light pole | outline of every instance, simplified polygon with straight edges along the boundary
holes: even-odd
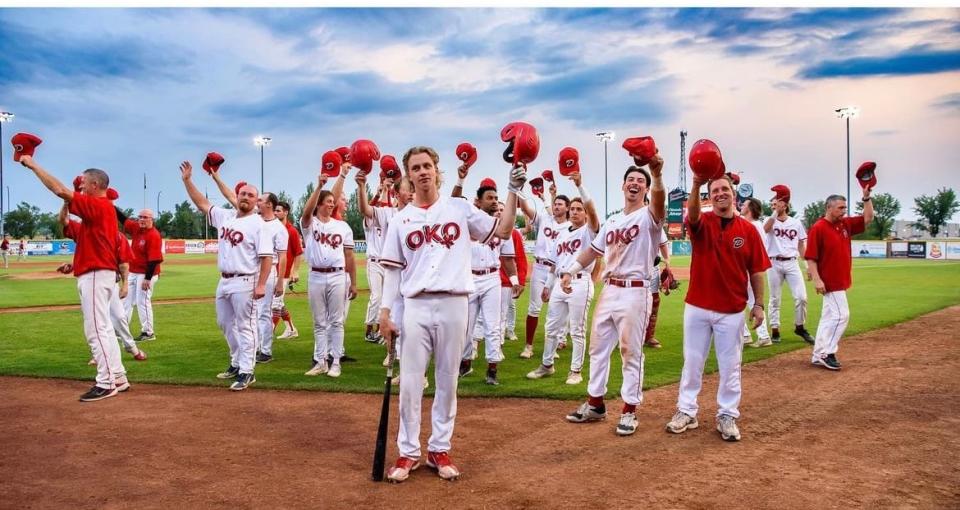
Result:
[[[848,106],[835,109],[835,112],[838,118],[845,119],[846,125],[846,140],[847,162],[847,183],[846,200],[848,205],[847,212],[847,216],[850,216],[850,198],[851,194],[850,189],[851,164],[850,151],[850,119],[859,115],[859,108],[855,106]]]
[[[4,218],[5,205],[2,194],[3,186],[3,159],[2,148],[4,144],[3,141],[2,127],[4,123],[12,122],[15,116],[12,112],[0,111],[0,237],[2,237],[4,233]],[[9,203],[9,196],[7,201]]]
[[[260,136],[254,137],[254,144],[260,148],[261,160],[261,171],[260,192],[262,193],[264,190],[264,147],[270,145],[272,138],[268,137]]]
[[[604,198],[605,196],[604,205],[605,211],[604,220],[608,217],[609,213],[608,200],[608,142],[614,140],[615,136],[615,132],[611,131],[604,131],[596,133],[596,136],[604,143]]]
[[[162,190],[157,192],[157,217],[159,217],[160,213],[160,197],[162,193]]]

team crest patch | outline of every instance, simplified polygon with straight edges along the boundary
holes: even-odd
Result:
[[[733,240],[733,246],[736,250],[737,249],[741,248],[744,244],[745,242],[744,238],[740,237],[735,237]]]

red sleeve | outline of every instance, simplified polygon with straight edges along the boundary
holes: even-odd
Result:
[[[117,249],[117,253],[119,264],[127,263],[128,265],[132,259],[132,255],[130,247],[129,242],[124,235],[118,233],[118,239],[117,237],[118,244]]]
[[[525,285],[528,268],[528,264],[524,247],[522,236],[515,228],[512,232],[512,236],[515,252],[515,259],[517,268],[518,278],[522,285]]]
[[[705,220],[705,213],[701,212],[699,220],[695,223],[690,222],[689,216],[684,217],[684,221],[690,234],[691,239],[701,237],[700,234],[703,230],[702,226]]]
[[[160,233],[156,229],[152,229],[146,237],[147,261],[152,262],[163,262],[162,245],[162,239]]]
[[[128,218],[128,219],[124,221],[123,227],[126,232],[132,235],[138,235],[140,228],[138,222],[132,219]]]
[[[849,230],[851,236],[857,235],[865,231],[865,222],[863,216],[857,216],[853,217],[844,218],[844,221],[848,230]]]
[[[288,242],[288,251],[291,257],[295,258],[303,254],[304,250],[303,249],[302,242],[298,231],[294,228],[289,230],[290,234]]]
[[[94,201],[96,199],[79,192],[74,192],[74,193],[69,205],[69,212],[85,220],[91,220],[96,218],[99,214],[98,208],[94,206]]]
[[[808,237],[806,242],[806,246],[804,255],[804,259],[818,261],[819,259],[819,247],[821,234],[821,230],[819,222],[813,225],[808,232]]]

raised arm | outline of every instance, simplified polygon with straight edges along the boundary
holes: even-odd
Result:
[[[192,181],[192,166],[190,162],[185,161],[180,164],[181,176],[183,181],[188,195],[198,209],[206,215],[208,214],[211,207],[209,200],[202,194]]]
[[[468,168],[466,164],[464,164],[458,167],[458,179],[453,188],[451,195],[453,197],[461,197],[463,196],[462,192],[464,181],[468,174]]]
[[[693,186],[690,192],[687,204],[687,213],[688,223],[692,225],[698,223],[701,215],[701,205],[700,190],[705,181],[700,179],[697,174],[693,174]]]
[[[496,237],[509,240],[512,236],[512,232],[515,225],[518,197],[517,193],[521,190],[526,181],[526,172],[525,168],[519,167],[511,169],[509,190],[503,213],[496,233]]]
[[[370,204],[367,197],[366,182],[366,174],[358,173],[355,179],[358,187],[357,189],[358,203],[359,209],[364,218],[369,219],[373,219],[375,214],[374,208]],[[379,197],[379,189],[377,194],[374,198]]]
[[[318,184],[310,196],[305,204],[301,215],[300,222],[301,228],[305,228],[309,225],[318,201],[320,192],[327,181],[327,177],[321,173],[318,178]]]
[[[528,224],[536,220],[537,212],[534,200],[536,198],[530,198],[530,200],[519,200],[518,205],[527,219]]]
[[[74,191],[67,187],[61,182],[38,164],[36,162],[32,156],[22,155],[20,159],[20,163],[27,168],[34,172],[43,185],[57,196],[68,202],[72,200]]]
[[[595,233],[599,231],[600,223],[594,202],[582,185],[582,178],[581,173],[577,172],[569,176],[577,188],[584,206],[587,217],[587,220],[590,230]]]
[[[652,179],[650,209],[653,219],[658,223],[662,221],[666,215],[666,193],[662,178],[663,159],[658,153],[649,164]]]
[[[211,172],[210,174],[224,198],[236,209],[238,206],[238,200],[235,191],[222,180],[218,172]]]
[[[348,163],[341,166],[341,171],[334,183],[331,190],[333,194],[335,204],[339,204],[340,198],[343,192],[343,188],[345,180],[349,173],[351,167]]]
[[[864,204],[863,211],[864,222],[866,226],[873,221],[874,215],[874,208],[873,203],[871,197],[872,187],[868,186],[863,189],[863,202]]]
[[[69,222],[69,201],[65,201],[59,212],[58,217],[58,222],[63,226],[67,226]]]

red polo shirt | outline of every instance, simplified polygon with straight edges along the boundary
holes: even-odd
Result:
[[[163,260],[162,249],[162,238],[159,232],[156,228],[142,229],[138,221],[131,219],[127,219],[124,223],[124,230],[132,236],[132,253],[133,257],[130,263],[130,273],[145,274],[147,269],[147,262],[157,262],[153,275],[160,275],[160,264]]]
[[[118,265],[117,258],[117,238],[119,231],[115,212],[112,202],[105,197],[95,197],[75,191],[69,205],[69,212],[81,218],[83,222],[76,228],[76,250],[73,263],[75,276],[80,276],[88,272],[96,270],[107,270],[116,271]]]
[[[525,286],[528,267],[522,236],[518,229],[512,230],[512,241],[514,246],[517,275],[521,286]],[[508,288],[512,286],[502,264],[499,271],[501,283],[501,287]]]
[[[771,266],[757,229],[748,221],[736,215],[722,227],[721,218],[712,211],[701,213],[698,223],[686,222],[691,236],[692,254],[689,287],[685,303],[720,313],[742,313],[747,303],[749,275],[764,271]]]
[[[292,223],[286,221],[285,225],[288,235],[288,244],[286,258],[286,265],[284,273],[284,278],[290,278],[293,265],[295,259],[304,253],[303,247],[299,233]]]
[[[865,231],[865,224],[863,216],[846,217],[835,223],[831,222],[825,218],[820,219],[809,229],[804,258],[817,262],[817,269],[821,279],[824,283],[826,292],[831,292],[847,290],[852,284],[852,270],[851,237]]]

